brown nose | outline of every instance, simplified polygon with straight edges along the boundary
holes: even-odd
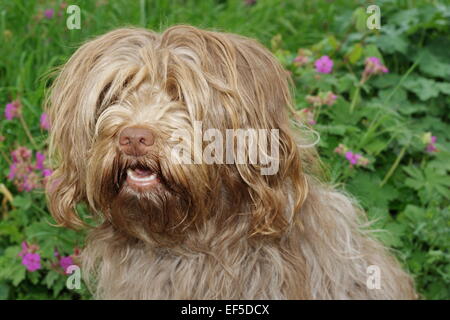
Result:
[[[154,143],[154,136],[151,130],[146,128],[131,126],[133,127],[128,127],[122,130],[119,137],[119,146],[121,151],[128,155],[137,156],[142,156],[148,153],[149,149]]]

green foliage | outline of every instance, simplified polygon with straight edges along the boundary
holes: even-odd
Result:
[[[55,254],[56,249],[62,257],[70,255],[76,260],[76,251],[83,246],[84,234],[56,227],[48,212],[42,190],[19,191],[17,185],[7,179],[11,162],[10,152],[20,146],[43,152],[46,148],[46,131],[38,127],[44,96],[50,81],[46,80],[51,71],[66,60],[83,41],[119,26],[134,25],[159,30],[176,23],[187,23],[202,27],[238,33],[258,39],[269,48],[292,74],[296,88],[296,105],[299,115],[307,119],[321,136],[318,146],[330,181],[353,194],[361,203],[374,223],[374,228],[385,230],[376,234],[385,244],[392,247],[399,258],[413,275],[419,292],[427,299],[450,299],[450,275],[450,191],[449,131],[450,73],[449,36],[450,6],[443,1],[414,0],[410,1],[377,0],[381,10],[381,30],[367,30],[366,2],[345,0],[336,1],[260,0],[253,6],[246,6],[242,0],[195,1],[191,0],[129,1],[75,1],[82,11],[81,30],[68,30],[65,25],[66,13],[60,6],[62,1],[1,1],[0,11],[0,107],[18,98],[22,105],[23,121],[0,118],[0,133],[5,139],[0,145],[0,299],[90,299],[84,285],[80,291],[65,288],[66,276]],[[41,269],[32,272],[26,270],[19,256],[22,241],[36,245],[41,258]],[[377,57],[390,72],[363,77],[367,57]],[[331,74],[319,74],[314,68],[314,61],[327,54],[334,62]],[[332,103],[312,105],[311,97],[326,99],[328,91],[338,96]],[[352,166],[344,155],[349,151],[362,156]],[[293,62],[297,55],[307,55],[308,62],[300,65]],[[52,19],[44,18],[43,11],[50,8],[56,9]],[[346,152],[334,152],[342,143]],[[431,136],[437,136],[437,142],[431,143]]]

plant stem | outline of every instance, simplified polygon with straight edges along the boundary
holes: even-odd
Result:
[[[33,146],[36,150],[38,149],[37,145],[34,140],[26,123],[24,119],[22,114],[20,114],[19,119],[26,134]]]
[[[407,71],[400,80],[396,86],[389,94],[384,101],[384,103],[387,103],[391,98],[394,94],[400,87],[403,83],[405,79],[409,76],[410,73],[414,70],[421,59],[423,54],[421,54],[417,60],[414,63]]]
[[[12,162],[11,161],[8,157],[3,150],[0,149],[0,153],[5,160],[10,166]]]
[[[405,153],[406,149],[408,145],[405,145],[401,150],[393,164],[380,184],[380,188],[381,187],[387,182],[394,172],[398,166]]]
[[[317,109],[317,113],[315,115],[315,120],[317,123],[320,115],[320,114],[322,106],[323,105],[319,105],[319,107]]]
[[[354,108],[356,104],[356,101],[360,91],[361,86],[359,85],[358,85],[353,96],[352,101],[350,108],[350,113],[353,113]]]
[[[394,94],[400,87],[404,81],[415,68],[420,61],[422,56],[422,53],[417,60],[414,63],[407,71],[402,77],[394,89],[390,92],[388,96],[384,99],[383,104],[385,104],[391,99]],[[379,124],[377,122],[383,117],[379,117],[381,111],[378,111],[376,115],[369,125],[367,130],[362,140],[360,141],[364,142],[370,132],[376,128]]]

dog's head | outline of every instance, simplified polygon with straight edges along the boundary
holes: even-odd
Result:
[[[242,221],[249,234],[278,234],[289,225],[291,217],[300,207],[308,191],[301,167],[300,154],[290,128],[287,111],[291,108],[288,75],[268,50],[253,40],[230,34],[206,31],[187,26],[175,26],[160,34],[141,29],[119,29],[88,42],[77,50],[64,67],[53,85],[47,106],[51,122],[50,150],[58,165],[48,184],[49,207],[54,217],[61,224],[72,228],[83,224],[73,207],[80,202],[86,202],[92,211],[119,230],[139,238],[155,235],[178,238],[188,229],[198,227],[212,219],[224,228]],[[242,153],[237,132],[244,133],[245,149],[249,151],[246,157],[239,158]],[[250,159],[251,151],[256,152],[256,158]]]

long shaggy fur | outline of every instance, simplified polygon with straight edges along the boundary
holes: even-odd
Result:
[[[77,228],[85,225],[74,209],[77,203],[86,202],[98,223],[90,232],[82,258],[82,271],[96,298],[117,299],[407,299],[416,297],[411,279],[387,250],[368,233],[365,215],[351,199],[318,179],[318,159],[313,148],[301,148],[298,144],[306,138],[290,124],[289,112],[293,113],[288,75],[268,50],[253,40],[231,34],[206,31],[188,26],[175,26],[160,34],[142,29],[117,29],[86,43],[67,62],[54,83],[47,104],[52,125],[50,147],[57,167],[48,184],[48,203],[53,216],[61,226]],[[225,134],[225,129],[279,129],[279,171],[274,175],[261,175],[258,164],[175,164],[169,158],[175,143],[170,137],[180,128],[189,133],[185,140],[191,142],[194,121],[202,121],[203,129],[216,128]],[[134,125],[145,126],[155,133],[155,144],[145,157],[130,157],[120,152],[117,141],[121,129]],[[156,172],[161,182],[155,191],[136,192],[123,183],[127,168],[141,166]],[[367,289],[367,268],[372,264],[381,269],[381,289]]]

